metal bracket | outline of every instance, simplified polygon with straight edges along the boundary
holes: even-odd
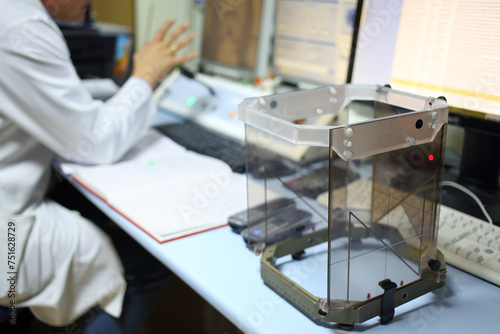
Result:
[[[385,324],[389,322],[393,319],[395,311],[395,305],[394,301],[395,293],[397,286],[397,284],[393,282],[388,279],[379,282],[379,286],[384,289],[384,293],[382,297],[381,306],[381,315],[380,313],[381,320],[381,324]]]

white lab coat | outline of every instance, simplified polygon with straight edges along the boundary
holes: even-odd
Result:
[[[146,82],[138,78],[130,78],[114,97],[104,103],[93,99],[82,85],[71,63],[69,52],[61,33],[39,0],[0,0],[0,305],[9,306],[13,299],[16,307],[30,307],[35,316],[48,324],[60,326],[71,322],[95,305],[99,305],[112,315],[120,316],[125,286],[120,261],[108,238],[87,220],[44,198],[48,186],[51,160],[56,156],[82,163],[111,163],[121,156],[144,134],[154,118],[155,111],[149,103],[152,92]],[[12,255],[12,230],[8,229],[9,222],[15,226],[15,251]],[[15,289],[8,281],[15,271]],[[15,259],[8,265],[8,257]]]

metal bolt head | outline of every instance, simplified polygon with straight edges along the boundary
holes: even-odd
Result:
[[[344,156],[347,160],[351,160],[353,157],[353,152],[351,151],[346,151],[345,153],[344,151]]]
[[[350,128],[345,129],[345,136],[348,138],[352,137],[354,133],[354,130],[353,129],[349,127]]]

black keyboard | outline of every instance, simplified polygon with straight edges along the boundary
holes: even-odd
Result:
[[[244,173],[246,165],[245,145],[239,142],[234,139],[204,127],[192,122],[186,122],[184,123],[179,123],[162,125],[157,127],[159,131],[187,149],[192,151],[219,159],[227,163],[235,173]]]

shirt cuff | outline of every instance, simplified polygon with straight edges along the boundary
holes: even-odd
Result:
[[[147,87],[152,93],[153,91],[153,89],[149,83],[144,79],[140,77],[136,76],[133,76],[128,79],[134,81],[135,81],[139,83],[145,87]]]

